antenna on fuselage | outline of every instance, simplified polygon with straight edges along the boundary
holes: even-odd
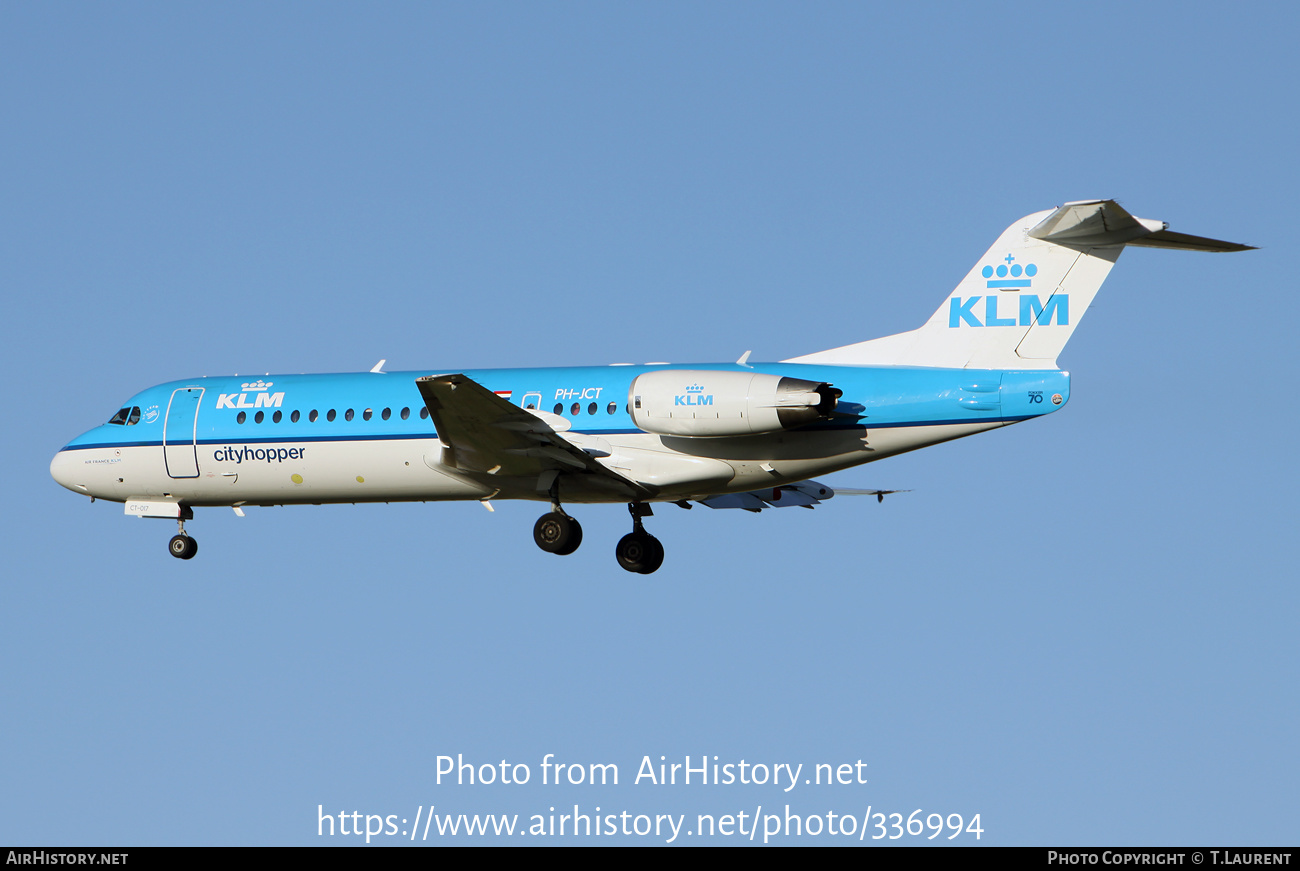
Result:
[[[371,373],[378,374],[388,374],[381,371],[386,362],[386,359],[381,359],[376,363],[374,367],[369,370]]]

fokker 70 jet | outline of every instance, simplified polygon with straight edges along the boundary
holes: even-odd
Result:
[[[176,519],[179,529],[168,545],[174,557],[192,559],[198,546],[184,529],[195,508],[404,501],[526,499],[550,504],[533,529],[537,546],[553,554],[571,554],[582,541],[582,528],[565,506],[594,503],[628,503],[634,528],[616,544],[617,562],[628,571],[650,574],[662,564],[665,549],[642,525],[655,503],[750,509],[813,505],[834,495],[818,476],[1051,413],[1069,401],[1070,379],[1055,361],[1126,245],[1223,252],[1251,247],[1168,231],[1165,223],[1136,218],[1112,200],[1073,202],[1012,223],[920,329],[771,363],[665,364],[461,371],[382,372],[382,363],[367,373],[196,378],[163,384],[134,395],[105,423],[72,440],[52,459],[51,472],[58,484],[90,498],[124,503],[127,515]]]

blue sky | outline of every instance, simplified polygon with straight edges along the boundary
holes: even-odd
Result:
[[[1,842],[59,844],[310,844],[356,842],[317,837],[318,814],[496,813],[713,813],[980,813],[985,844],[1291,844],[1300,775],[1293,429],[1295,112],[1297,13],[1287,4],[872,6],[860,4],[127,4],[5,4],[0,11],[0,269],[8,307],[3,346],[11,387],[5,583],[0,588]],[[1243,255],[1126,252],[1059,362],[1073,373],[1071,404],[1050,417],[829,477],[833,486],[911,488],[883,504],[843,496],[814,511],[730,512],[660,508],[650,527],[668,548],[664,568],[647,578],[619,571],[611,550],[628,525],[622,506],[576,507],[586,542],[566,559],[540,553],[530,539],[536,504],[343,506],[200,511],[190,527],[203,549],[187,564],[164,552],[171,529],[71,495],[48,477],[51,455],[147,385],[206,374],[421,369],[671,361],[778,359],[917,327],[1013,219],[1067,201],[1102,196],[1181,231],[1262,246]],[[642,757],[776,764],[868,763],[866,785],[633,785]],[[437,757],[460,754],[475,762],[527,763],[529,785],[438,785]],[[542,786],[545,754],[570,762],[618,764],[619,786]],[[772,843],[839,843],[827,834]]]

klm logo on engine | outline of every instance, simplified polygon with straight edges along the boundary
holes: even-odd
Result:
[[[284,392],[269,393],[269,389],[273,386],[273,382],[259,381],[241,384],[242,393],[219,394],[216,405],[217,409],[227,408],[234,409],[261,408],[278,408],[283,404]],[[252,393],[252,402],[249,398]]]
[[[950,298],[949,328],[958,328],[963,324],[974,327],[1003,326],[1030,326],[1035,323],[1044,326],[1050,325],[1054,318],[1057,325],[1069,325],[1069,295],[1060,293],[1054,294],[1044,304],[1037,295],[1021,293],[1019,297],[1018,313],[1015,309],[1015,303],[1004,299],[997,294],[964,298],[957,296]],[[980,320],[981,313],[984,319]]]
[[[712,406],[714,397],[712,394],[703,394],[704,387],[700,385],[691,385],[686,388],[685,394],[679,394],[674,397],[674,406]]]

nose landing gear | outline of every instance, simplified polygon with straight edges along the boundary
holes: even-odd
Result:
[[[172,537],[169,543],[169,551],[173,557],[186,560],[192,559],[197,553],[198,548],[197,541],[186,534],[184,527],[185,518],[183,515],[178,521],[179,533]]]
[[[634,531],[620,539],[616,547],[616,559],[622,568],[632,573],[650,574],[656,571],[662,564],[665,554],[663,546],[659,540],[644,530],[641,518],[654,514],[648,504],[630,503],[628,507],[633,519]]]

